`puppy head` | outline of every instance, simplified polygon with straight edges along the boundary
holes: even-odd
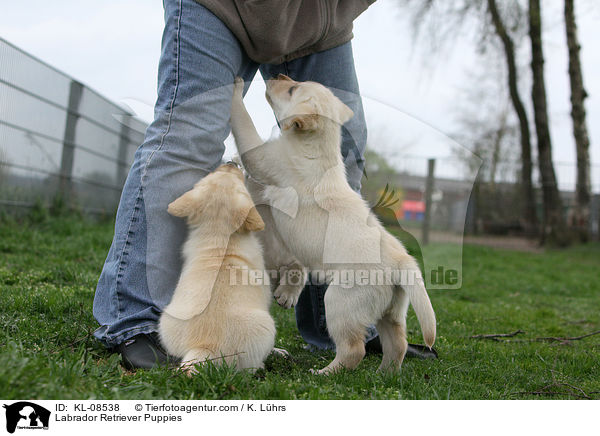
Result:
[[[297,82],[286,76],[281,74],[276,78],[267,81],[266,89],[266,98],[273,110],[283,130],[293,130],[299,132],[309,132],[318,130],[323,127],[323,118],[331,120],[340,125],[351,119],[354,114],[352,110],[343,103],[326,87],[316,82]]]
[[[174,216],[186,218],[189,225],[195,227],[199,226],[205,223],[214,226],[215,230],[224,228],[231,233],[236,232],[258,231],[264,229],[264,223],[253,202],[244,184],[244,179],[241,170],[234,165],[226,164],[221,166],[194,185],[193,189],[187,192],[168,205],[168,213]]]

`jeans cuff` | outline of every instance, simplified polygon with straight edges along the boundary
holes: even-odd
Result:
[[[121,332],[117,335],[112,335],[106,336],[105,334],[109,327],[105,325],[100,327],[94,331],[93,336],[107,348],[111,349],[139,334],[144,334],[153,333],[158,331],[158,327],[156,323],[151,323],[134,327]]]

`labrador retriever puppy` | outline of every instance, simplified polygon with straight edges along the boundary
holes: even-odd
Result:
[[[268,286],[261,280],[250,281],[242,276],[244,271],[264,271],[262,249],[255,233],[263,229],[264,224],[253,203],[244,183],[242,172],[234,165],[223,165],[197,183],[194,188],[172,202],[168,207],[168,212],[173,216],[186,218],[189,228],[189,235],[183,247],[183,268],[171,302],[165,307],[159,322],[159,331],[161,340],[169,354],[182,358],[182,368],[192,374],[195,370],[194,365],[211,359],[217,365],[224,361],[241,369],[263,367],[265,358],[273,349],[275,334],[275,324],[269,312],[271,296]]]
[[[263,143],[242,101],[244,82],[239,78],[235,81],[231,114],[232,131],[244,166],[251,176],[264,186],[263,194],[271,206],[273,221],[287,248],[313,275],[329,285],[324,299],[328,332],[336,345],[336,357],[330,364],[315,373],[329,373],[343,368],[354,369],[365,356],[365,336],[367,326],[375,324],[380,335],[384,356],[378,370],[399,370],[407,349],[406,318],[409,301],[413,306],[422,330],[425,343],[431,348],[436,337],[436,320],[417,261],[406,252],[402,244],[384,229],[361,197],[348,184],[340,150],[341,140],[341,127],[354,113],[325,87],[315,82],[296,82],[285,75],[267,82],[266,97],[281,127],[281,135]]]
[[[258,234],[263,249],[265,266],[269,274],[269,281],[273,295],[278,304],[287,309],[295,306],[307,279],[307,273],[305,269],[287,248],[278,232],[273,220],[272,209],[264,195],[264,186],[245,172],[245,184],[265,225],[265,229]],[[238,155],[233,158],[233,162],[243,169],[243,165]]]

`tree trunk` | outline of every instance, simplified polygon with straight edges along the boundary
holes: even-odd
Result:
[[[532,86],[532,97],[537,138],[539,166],[542,181],[543,201],[543,222],[541,242],[561,245],[568,245],[569,239],[562,211],[562,203],[559,192],[552,160],[552,148],[547,109],[546,93],[544,79],[544,61],[542,43],[542,29],[540,0],[529,0],[529,32],[531,43],[531,65],[533,81]]]
[[[574,220],[574,225],[582,241],[589,241],[589,225],[591,194],[589,145],[589,138],[586,123],[586,114],[584,104],[587,94],[584,88],[580,58],[580,46],[578,41],[577,28],[574,9],[574,0],[565,0],[564,14],[569,58],[569,73],[571,92],[571,114],[573,126],[573,132],[576,146],[577,162],[576,201]]]
[[[503,109],[499,120],[499,124],[497,129],[494,133],[493,145],[491,162],[490,167],[490,188],[492,193],[495,193],[496,183],[496,179],[498,164],[500,157],[500,150],[503,139],[506,133],[507,125],[507,113],[506,109]]]
[[[506,29],[503,21],[498,11],[497,7],[496,0],[487,0],[488,7],[496,33],[502,42],[504,50],[508,72],[508,83],[511,101],[517,115],[519,121],[521,146],[521,158],[522,162],[521,173],[522,204],[521,208],[528,233],[536,233],[537,225],[535,202],[532,180],[532,164],[529,123],[526,111],[518,90],[518,79],[514,44]]]

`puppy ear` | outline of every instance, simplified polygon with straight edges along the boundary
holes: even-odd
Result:
[[[345,104],[340,100],[338,98],[337,110],[338,118],[336,121],[340,123],[342,125],[346,123],[348,121],[354,116],[354,112]]]
[[[252,206],[249,210],[245,220],[242,226],[245,230],[250,231],[259,231],[263,230],[265,226],[264,222],[261,217],[256,208],[256,207]]]
[[[315,114],[304,114],[300,115],[293,116],[284,120],[282,124],[282,130],[288,130],[292,128],[302,131],[306,131],[317,130],[319,127],[319,115]]]
[[[194,190],[190,190],[168,205],[168,213],[174,216],[179,217],[187,217],[191,215],[198,207],[198,203],[195,195],[194,194]]]

